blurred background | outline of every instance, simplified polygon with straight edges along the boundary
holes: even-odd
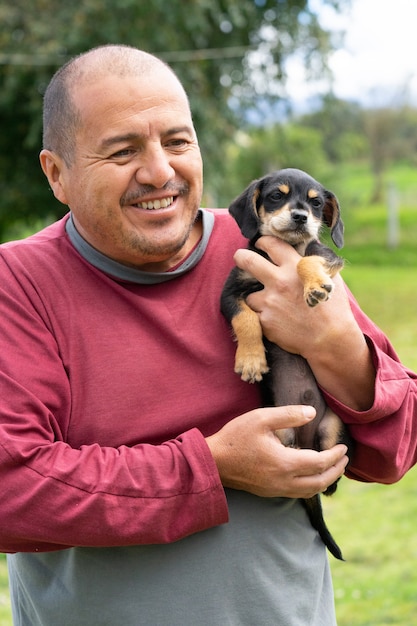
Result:
[[[204,207],[225,207],[253,179],[281,166],[305,169],[338,196],[346,229],[344,278],[364,309],[389,336],[405,364],[417,371],[417,98],[415,0],[170,0],[85,0],[81,3],[50,0],[0,0],[0,242],[23,237],[65,214],[67,209],[55,200],[40,169],[42,95],[51,76],[66,60],[92,47],[107,43],[131,44],[161,57],[173,67],[189,94],[205,165]],[[347,563],[332,563],[339,626],[417,625],[416,519],[417,507],[416,473],[414,469],[395,486],[363,485],[344,480],[334,500],[325,502],[329,525],[345,553]],[[11,625],[5,562],[0,556],[0,626]]]

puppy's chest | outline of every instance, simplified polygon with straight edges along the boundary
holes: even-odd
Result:
[[[245,294],[249,294],[255,291],[258,291],[263,288],[263,285],[248,272],[240,269],[238,271],[238,278],[244,288]]]

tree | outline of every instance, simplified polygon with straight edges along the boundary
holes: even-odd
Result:
[[[252,179],[259,178],[277,169],[292,167],[306,170],[313,176],[320,179],[326,170],[327,161],[322,145],[322,138],[319,132],[314,129],[290,123],[278,124],[260,128],[255,126],[244,133],[238,132],[233,141],[229,142],[226,153],[225,176],[222,184],[219,189],[220,202],[222,206],[228,206],[233,198],[238,195]]]
[[[133,0],[85,0],[81,3],[66,3],[59,0],[13,0],[0,0],[0,19],[3,26],[0,36],[0,117],[2,128],[0,140],[0,191],[2,199],[0,210],[0,236],[14,221],[52,214],[56,216],[66,211],[52,197],[38,165],[37,155],[41,144],[41,114],[42,94],[51,75],[67,59],[91,47],[105,43],[120,43],[136,45],[165,59],[178,74],[190,96],[196,126],[206,166],[205,171],[207,188],[215,195],[222,178],[222,151],[225,141],[232,136],[237,128],[245,125],[247,107],[256,108],[259,101],[280,98],[281,82],[285,80],[285,60],[293,53],[301,54],[312,74],[326,72],[326,56],[330,49],[330,34],[320,27],[316,13],[307,0],[194,0],[188,3],[177,0],[154,0],[146,3]],[[336,8],[350,0],[322,0]]]
[[[320,102],[315,111],[302,116],[296,121],[303,126],[316,129],[322,137],[324,150],[329,161],[333,163],[341,163],[356,158],[368,156],[368,146],[363,134],[363,113],[359,104],[339,99],[331,92],[322,97]]]
[[[364,109],[358,103],[341,100],[330,93],[323,97],[319,106],[314,112],[306,114],[297,119],[296,123],[319,131],[323,139],[323,147],[329,160],[334,163],[365,159],[369,162],[374,179],[370,202],[377,203],[384,199],[386,188],[385,174],[388,166],[396,161],[405,161],[415,164],[417,151],[417,111],[406,103],[398,105]]]
[[[381,202],[384,198],[386,187],[385,175],[388,166],[396,160],[403,160],[412,163],[416,163],[417,133],[417,111],[407,106],[394,109],[386,108],[370,109],[363,111],[363,124],[365,136],[368,142],[371,166],[374,178],[374,185],[371,199],[373,203]]]

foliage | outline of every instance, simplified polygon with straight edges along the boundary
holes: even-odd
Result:
[[[370,150],[371,164],[374,175],[374,187],[371,201],[376,202],[381,201],[381,192],[384,174],[388,165],[395,160],[406,158],[413,154],[415,160],[417,141],[416,127],[417,123],[417,111],[409,107],[402,107],[398,109],[383,108],[372,111],[366,111],[363,116],[365,133],[368,139]]]
[[[252,180],[276,168],[295,167],[306,170],[331,189],[343,185],[346,168],[357,162],[362,173],[366,172],[366,185],[350,189],[349,199],[354,207],[359,193],[362,201],[377,206],[386,201],[387,188],[391,182],[389,177],[393,164],[403,162],[415,169],[417,148],[417,109],[408,106],[397,109],[364,109],[353,103],[336,99],[333,95],[326,95],[322,100],[318,109],[307,114],[287,118],[284,122],[261,126],[253,125],[237,133],[226,151],[226,162],[224,166],[224,183],[218,187],[220,204],[225,205]]]
[[[337,99],[331,92],[322,97],[321,101],[315,110],[299,117],[297,121],[303,127],[316,129],[321,135],[323,142],[323,148],[329,161],[340,163],[367,156],[367,144],[363,136],[363,111],[357,103]]]
[[[416,249],[417,229],[417,181],[415,175],[415,167],[411,164],[400,162],[387,168],[385,176],[387,181],[381,187],[381,201],[377,203],[370,203],[373,186],[373,176],[370,167],[365,164],[346,165],[342,168],[334,168],[329,177],[333,191],[337,193],[342,210],[342,214],[345,225],[345,246],[342,252],[352,266],[382,266],[417,268],[417,253]],[[398,226],[398,245],[390,246],[388,213],[390,189],[394,189],[396,197],[396,211]]]
[[[228,206],[233,198],[252,180],[260,177],[276,169],[291,167],[307,170],[314,176],[319,178],[327,168],[327,161],[322,145],[322,139],[319,133],[313,128],[303,128],[297,124],[286,123],[273,125],[263,128],[252,128],[245,132],[241,131],[235,135],[235,140],[227,145],[224,162],[223,179],[217,190],[218,195],[217,200],[220,206]]]
[[[303,126],[316,128],[321,134],[323,141],[323,148],[330,163],[344,163],[367,158],[373,174],[373,184],[369,198],[372,203],[381,202],[386,182],[386,171],[392,164],[401,160],[406,160],[415,165],[417,150],[417,110],[405,104],[395,108],[362,109],[357,103],[340,100],[330,93],[324,96],[317,110],[300,117],[297,122]]]
[[[247,106],[256,107],[259,99],[278,98],[286,71],[285,60],[296,50],[313,74],[325,71],[326,55],[330,48],[330,34],[319,27],[316,11],[311,8],[309,0],[194,0],[190,3],[173,0],[168,4],[163,0],[144,3],[133,0],[85,0],[81,3],[62,2],[58,0],[15,0],[11,2],[0,0],[0,61],[0,116],[2,131],[0,138],[0,192],[2,199],[0,210],[0,233],[17,219],[43,216],[48,213],[62,214],[63,208],[55,201],[39,168],[37,155],[41,141],[41,114],[42,94],[53,72],[67,59],[92,47],[107,43],[121,43],[138,46],[159,56],[170,63],[179,76],[189,94],[206,166],[205,175],[210,187],[215,190],[221,174],[218,163],[225,142],[244,121]],[[323,0],[329,5],[336,7],[350,0]]]

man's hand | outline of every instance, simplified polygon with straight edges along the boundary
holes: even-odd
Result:
[[[339,276],[335,277],[336,287],[329,300],[311,308],[305,302],[303,285],[298,275],[297,266],[301,258],[292,246],[276,238],[269,236],[259,238],[257,245],[269,255],[273,262],[254,252],[247,250],[238,250],[235,255],[237,265],[251,274],[264,285],[264,289],[251,294],[247,299],[248,305],[258,313],[264,332],[269,340],[279,345],[286,351],[299,354],[307,358],[318,350],[326,349],[331,333],[343,335],[347,324],[356,329],[357,325],[349,306],[347,295]],[[338,319],[343,315],[343,323]]]
[[[258,314],[265,336],[288,352],[299,354],[307,360],[319,384],[324,389],[341,402],[358,411],[364,411],[372,406],[374,394],[375,371],[367,342],[352,312],[346,290],[340,275],[334,276],[335,288],[330,299],[313,307],[309,307],[304,300],[303,287],[297,272],[297,265],[301,257],[289,244],[270,236],[260,237],[256,245],[267,253],[273,262],[252,251],[242,249],[235,252],[235,262],[242,269],[248,272],[264,285],[263,289],[248,296],[247,303]]]
[[[219,431],[206,439],[208,445],[218,468],[222,484],[226,487],[242,490],[264,497],[308,498],[323,491],[343,474],[348,461],[346,445],[338,445],[329,450],[321,452],[303,449],[286,448],[274,433],[276,429],[301,426],[315,417],[315,411],[312,406],[271,407],[253,410],[230,421]]]

